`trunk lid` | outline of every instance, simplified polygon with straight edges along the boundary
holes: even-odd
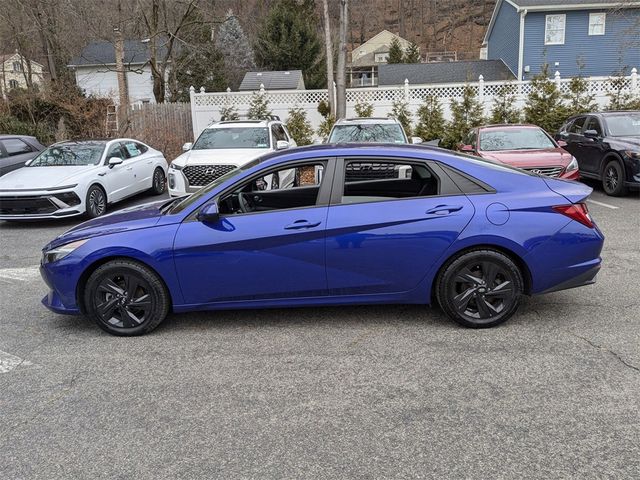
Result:
[[[550,190],[551,190],[567,199],[571,203],[579,203],[583,201],[592,193],[593,189],[583,184],[572,181],[546,177],[541,177],[545,182]]]

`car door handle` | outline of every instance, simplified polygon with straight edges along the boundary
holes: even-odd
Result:
[[[439,205],[427,211],[424,213],[431,215],[447,215],[460,210],[464,207],[460,205]]]
[[[293,223],[284,227],[284,228],[288,230],[303,229],[311,228],[319,226],[322,222],[320,221],[313,223],[312,223],[306,220],[298,220]]]
[[[133,169],[133,167],[130,167],[126,168],[127,171],[129,171]]]

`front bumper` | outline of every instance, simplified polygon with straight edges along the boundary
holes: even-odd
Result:
[[[48,309],[58,314],[75,315],[81,314],[80,308],[76,305],[75,298],[71,299],[68,294],[66,296],[57,291],[49,277],[52,274],[42,264],[40,267],[40,274],[44,281],[50,289],[49,293],[42,299],[41,303]]]
[[[72,188],[61,190],[7,191],[0,193],[0,220],[30,220],[64,218],[84,214],[84,200],[72,189]]]

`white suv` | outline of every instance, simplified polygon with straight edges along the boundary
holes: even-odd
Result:
[[[169,192],[172,197],[181,196],[195,191],[234,169],[245,164],[258,157],[267,153],[296,146],[295,142],[282,122],[275,117],[268,120],[236,120],[215,122],[204,130],[193,144],[188,143],[183,146],[184,153],[175,159],[169,166],[168,175]],[[290,179],[269,179],[279,184],[285,184]],[[264,187],[271,188],[272,184]]]

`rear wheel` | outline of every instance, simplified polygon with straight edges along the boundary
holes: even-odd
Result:
[[[522,275],[516,264],[507,256],[494,250],[477,250],[462,254],[452,260],[439,275],[436,285],[436,296],[443,311],[452,319],[461,325],[473,328],[486,328],[498,325],[508,320],[517,310],[524,287]]]
[[[101,216],[105,214],[107,209],[107,198],[103,189],[97,185],[92,185],[87,192],[85,206],[86,204],[86,213],[88,217],[93,218]]]
[[[156,328],[165,318],[169,310],[169,295],[162,281],[157,274],[147,267],[134,261],[126,260],[113,260],[97,268],[88,279],[84,297],[84,304],[89,317],[93,319],[100,328],[111,334],[121,336],[132,336],[145,334]]]
[[[624,185],[624,171],[622,165],[616,160],[611,159],[605,166],[603,174],[603,188],[606,194],[612,196],[624,196],[628,191]]]

